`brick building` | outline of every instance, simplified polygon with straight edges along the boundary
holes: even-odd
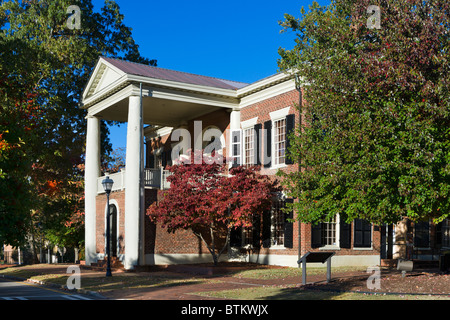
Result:
[[[114,180],[113,191],[110,196],[111,228],[111,255],[119,258],[128,270],[140,265],[188,263],[211,261],[211,256],[206,247],[189,231],[181,231],[171,234],[149,221],[145,209],[158,198],[158,190],[168,188],[166,166],[171,164],[174,147],[183,153],[189,146],[199,149],[215,140],[204,137],[209,128],[221,133],[216,139],[223,154],[242,164],[261,164],[261,174],[272,176],[279,170],[294,171],[298,168],[284,155],[289,142],[286,135],[297,126],[300,118],[296,105],[305,103],[292,75],[280,73],[250,84],[196,75],[107,58],[100,58],[83,95],[83,106],[87,111],[86,172],[85,182],[86,264],[90,264],[105,257],[106,211],[106,200],[101,183],[105,173],[100,172],[100,119],[128,122],[127,136],[126,169],[108,176]],[[264,215],[258,228],[234,230],[227,258],[274,265],[297,266],[298,257],[310,251],[334,251],[333,265],[356,265],[371,266],[380,264],[380,258],[393,258],[401,243],[395,243],[395,229],[391,226],[375,226],[362,220],[356,220],[349,224],[341,222],[338,216],[335,221],[314,226],[298,222],[289,223],[280,208],[293,199],[286,199],[282,193],[274,198],[272,210]],[[189,134],[187,138],[174,135],[178,128]],[[448,239],[448,223],[444,233]]]

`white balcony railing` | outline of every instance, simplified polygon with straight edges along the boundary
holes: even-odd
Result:
[[[125,174],[125,170],[122,169],[120,172],[112,174],[107,174],[104,176],[98,178],[97,181],[97,192],[98,194],[103,193],[105,193],[103,187],[102,182],[105,178],[107,176],[114,181],[113,188],[112,186],[112,191],[124,190],[125,186],[125,179],[126,175]]]
[[[162,189],[166,189],[170,188],[170,183],[167,181],[167,177],[171,175],[170,171],[161,169],[152,169],[144,168],[144,186],[148,188]],[[108,174],[109,178],[114,181],[112,191],[116,191],[125,189],[126,185],[125,180],[126,176],[126,172],[123,168],[120,172],[112,174]],[[97,179],[97,194],[104,193],[102,182],[105,178],[106,175]]]
[[[161,169],[150,169],[146,168],[144,171],[144,181],[145,187],[155,188],[164,190],[170,188],[170,184],[167,180],[167,177],[171,175],[170,171]]]

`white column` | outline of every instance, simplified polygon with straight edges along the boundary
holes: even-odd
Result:
[[[141,158],[143,150],[143,130],[141,105],[139,96],[129,96],[129,102],[128,119],[126,156],[125,199],[125,258],[124,265],[125,269],[132,269],[139,264],[140,240],[141,235],[140,222],[143,215],[143,211],[142,200],[143,190],[141,182],[142,180]]]
[[[100,175],[100,121],[97,117],[89,116],[87,118],[86,149],[85,164],[85,254],[86,264],[89,265],[94,262],[97,262],[96,245],[96,207],[97,185],[97,180]]]
[[[230,114],[230,130],[240,130],[240,126],[241,120],[240,111],[238,110],[233,110]]]

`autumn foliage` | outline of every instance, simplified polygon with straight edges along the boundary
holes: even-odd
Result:
[[[295,207],[299,219],[305,222],[329,221],[338,214],[349,222],[356,218],[365,219],[375,223],[396,223],[406,217],[414,221],[433,219],[436,224],[449,217],[450,203],[450,137],[449,78],[450,39],[449,35],[450,15],[450,3],[446,0],[427,1],[413,0],[387,0],[375,1],[333,0],[330,5],[321,6],[314,2],[307,11],[302,9],[299,19],[286,13],[282,26],[287,30],[296,32],[298,36],[292,50],[280,49],[279,68],[286,70],[297,70],[307,103],[303,108],[303,122],[290,151],[300,167],[300,171],[285,176],[286,190],[290,196],[298,198]],[[380,28],[370,28],[367,23],[372,14],[368,9],[372,5],[378,6]]]
[[[248,168],[242,166],[235,168],[231,168],[227,173],[227,167],[219,161],[211,161],[195,162],[191,156],[192,162],[168,167],[172,175],[167,178],[171,185],[170,189],[161,192],[160,200],[149,207],[147,213],[152,220],[159,224],[169,232],[174,232],[178,230],[191,230],[207,247],[212,255],[214,263],[217,264],[219,258],[226,248],[228,243],[231,230],[240,226],[251,227],[254,215],[262,215],[263,211],[271,207],[272,193],[278,190],[275,182],[269,180],[267,176],[259,175],[257,166]],[[220,238],[221,248],[217,247]]]

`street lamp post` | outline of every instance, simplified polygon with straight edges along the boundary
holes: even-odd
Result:
[[[110,264],[110,217],[109,198],[110,192],[111,192],[114,181],[107,176],[102,182],[102,184],[107,196],[107,205],[106,226],[106,230],[107,240],[106,247],[107,261],[107,265],[106,276],[108,277],[112,276]]]

